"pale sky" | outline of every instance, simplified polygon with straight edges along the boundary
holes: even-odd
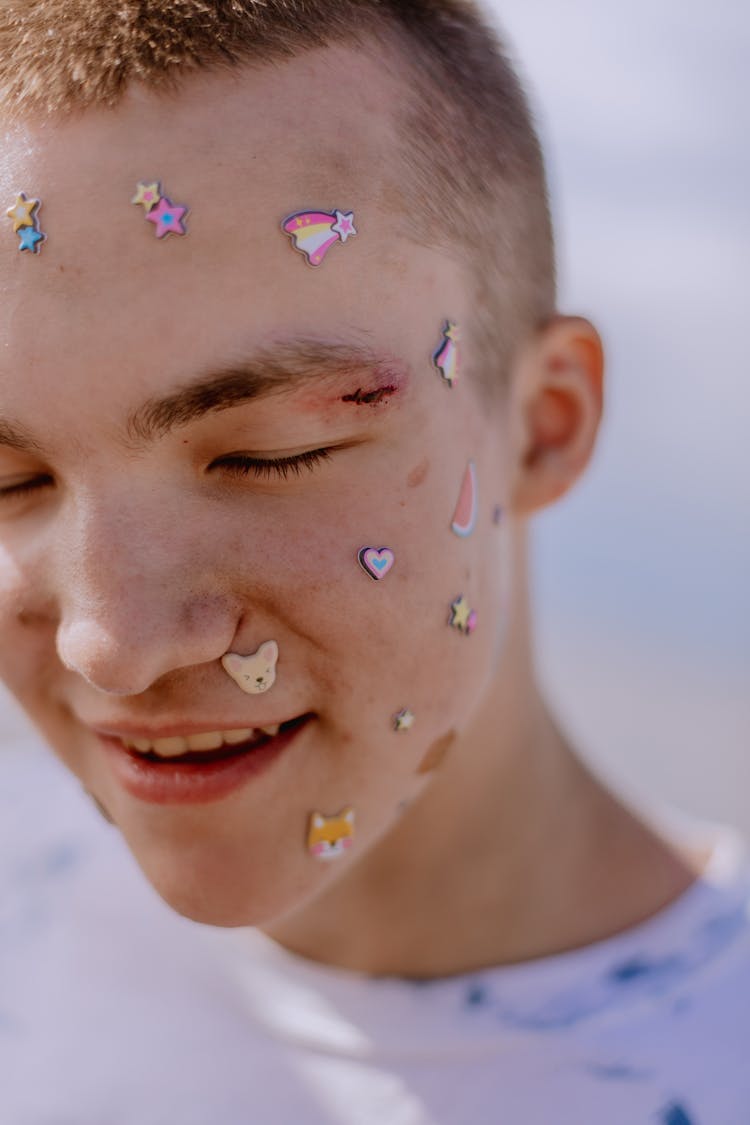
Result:
[[[603,333],[609,356],[607,415],[594,465],[570,497],[539,518],[536,537],[538,659],[549,698],[577,745],[605,775],[642,801],[665,801],[694,815],[735,823],[750,838],[750,375],[745,333],[750,314],[750,4],[737,0],[494,0],[491,6],[509,33],[531,91],[548,157],[560,249],[561,309],[590,316]]]
[[[567,502],[544,518],[540,531],[540,588],[551,613],[570,598],[570,609],[736,661],[750,662],[750,372],[744,331],[750,312],[750,64],[750,7],[742,0],[627,0],[495,0],[491,7],[507,30],[530,86],[549,157],[554,208],[559,230],[563,310],[587,313],[603,331],[609,354],[609,410],[593,471]]]

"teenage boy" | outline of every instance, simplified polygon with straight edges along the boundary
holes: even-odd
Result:
[[[395,3],[9,0],[0,11],[0,90],[4,140],[0,185],[8,212],[0,261],[0,614],[2,675],[54,750],[113,825],[171,912],[133,891],[121,856],[98,868],[92,854],[19,939],[5,941],[0,1018],[3,1122],[138,1122],[470,1122],[740,1125],[750,1119],[750,933],[746,866],[721,830],[708,847],[659,831],[591,774],[549,714],[534,680],[527,581],[527,519],[571,488],[591,458],[603,404],[602,348],[594,327],[556,312],[552,238],[541,154],[523,95],[508,61],[470,3]]]

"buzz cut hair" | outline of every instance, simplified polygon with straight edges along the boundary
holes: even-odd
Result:
[[[194,73],[289,61],[305,52],[343,43],[377,55],[390,52],[403,79],[405,94],[397,109],[399,177],[409,214],[409,237],[455,256],[473,278],[471,323],[467,325],[480,381],[490,387],[506,386],[517,348],[554,315],[556,303],[555,250],[543,156],[528,101],[505,46],[473,0],[0,0],[0,114],[13,120],[74,114],[90,107],[115,107],[133,82],[155,91],[174,92]]]

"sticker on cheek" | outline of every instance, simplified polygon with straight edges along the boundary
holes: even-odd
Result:
[[[389,547],[376,548],[372,547],[362,547],[358,553],[358,560],[363,569],[374,579],[379,581],[387,575],[395,563],[395,554]]]
[[[343,855],[353,846],[355,815],[353,808],[347,808],[337,816],[327,817],[316,812],[312,813],[308,830],[307,849],[312,856],[323,861],[335,859]]]
[[[404,708],[393,717],[393,727],[396,732],[410,731],[415,721],[415,715],[408,708]]]
[[[450,626],[458,631],[470,636],[475,630],[477,623],[477,615],[475,610],[473,610],[464,595],[461,595],[451,603],[451,611],[449,621]]]
[[[256,652],[246,657],[235,653],[226,653],[221,659],[222,665],[227,673],[246,694],[260,694],[269,690],[276,681],[276,667],[279,651],[276,641],[270,640],[261,645]]]
[[[433,354],[433,363],[445,382],[451,387],[460,375],[460,331],[457,324],[447,321],[443,330],[443,339],[439,347]]]
[[[283,220],[282,229],[291,238],[294,248],[303,254],[308,264],[315,267],[320,266],[331,248],[337,242],[346,243],[349,238],[358,234],[354,224],[354,213],[336,209],[332,212],[316,211],[305,211],[294,213]]]
[[[472,534],[476,526],[478,507],[478,488],[476,468],[474,461],[469,461],[464,474],[459,497],[451,525],[452,531],[460,537],[467,538]]]

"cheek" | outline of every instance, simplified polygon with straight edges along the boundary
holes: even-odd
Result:
[[[231,553],[238,563],[234,581],[242,600],[277,626],[299,669],[320,694],[315,704],[331,709],[344,727],[362,737],[362,722],[391,738],[393,716],[404,707],[420,714],[414,732],[398,732],[402,745],[438,735],[449,726],[460,725],[483,685],[492,650],[491,610],[481,589],[483,538],[493,536],[487,527],[462,540],[449,529],[464,470],[431,465],[424,456],[407,467],[401,483],[393,480],[361,494],[353,488],[288,506],[284,515],[234,544]],[[480,625],[470,637],[450,627],[451,603],[462,594],[476,604]],[[376,579],[357,558],[363,547],[392,549],[394,564]]]

